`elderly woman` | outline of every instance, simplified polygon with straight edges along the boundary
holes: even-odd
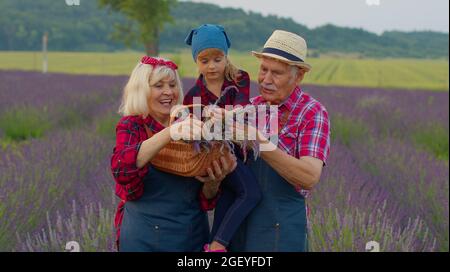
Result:
[[[225,176],[233,170],[236,165],[228,165],[222,157],[220,162],[213,162],[208,177],[183,177],[160,171],[152,167],[150,160],[173,138],[192,139],[201,135],[202,121],[190,118],[169,126],[171,108],[183,101],[181,83],[175,62],[145,56],[135,67],[125,88],[119,112],[123,115],[116,128],[117,139],[111,160],[111,169],[116,182],[116,193],[121,199],[115,219],[115,225],[117,233],[117,246],[120,251],[201,251],[204,244],[208,241],[209,230],[206,209],[212,204],[208,202]]]

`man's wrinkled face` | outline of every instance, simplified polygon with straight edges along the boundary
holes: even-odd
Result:
[[[287,64],[271,58],[262,57],[259,72],[258,78],[258,82],[260,86],[260,93],[263,98],[268,101],[272,104],[279,104],[285,100],[292,92],[296,86],[299,81],[303,78],[304,72],[303,70],[296,70],[297,72],[293,74],[291,66]]]

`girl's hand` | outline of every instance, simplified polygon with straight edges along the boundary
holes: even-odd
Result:
[[[223,119],[225,115],[226,110],[217,106],[209,106],[205,108],[205,116],[209,118],[210,118],[208,122],[214,123]]]

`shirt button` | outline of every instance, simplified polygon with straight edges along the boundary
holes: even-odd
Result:
[[[280,224],[278,223],[276,223],[275,226],[277,228],[279,228]]]
[[[154,230],[158,230],[159,228],[159,226],[157,224],[154,228],[156,229]]]

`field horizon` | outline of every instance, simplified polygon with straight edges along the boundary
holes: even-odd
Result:
[[[448,76],[449,70],[448,59],[402,59],[390,58],[382,59],[362,58],[356,55],[346,54],[330,54],[319,58],[307,58],[314,68],[306,76],[303,83],[324,86],[370,87],[370,88],[424,90],[449,92],[449,80]],[[121,75],[128,76],[144,53],[133,51],[123,51],[119,52],[48,52],[48,72],[84,75]],[[42,71],[42,63],[43,57],[42,52],[18,51],[0,51],[0,70],[5,71],[9,70]],[[160,56],[174,60],[178,64],[181,77],[195,78],[199,74],[189,50],[184,50],[177,52],[162,52]],[[230,60],[238,67],[249,72],[252,80],[256,80],[259,62],[250,52],[230,51],[229,56]]]

